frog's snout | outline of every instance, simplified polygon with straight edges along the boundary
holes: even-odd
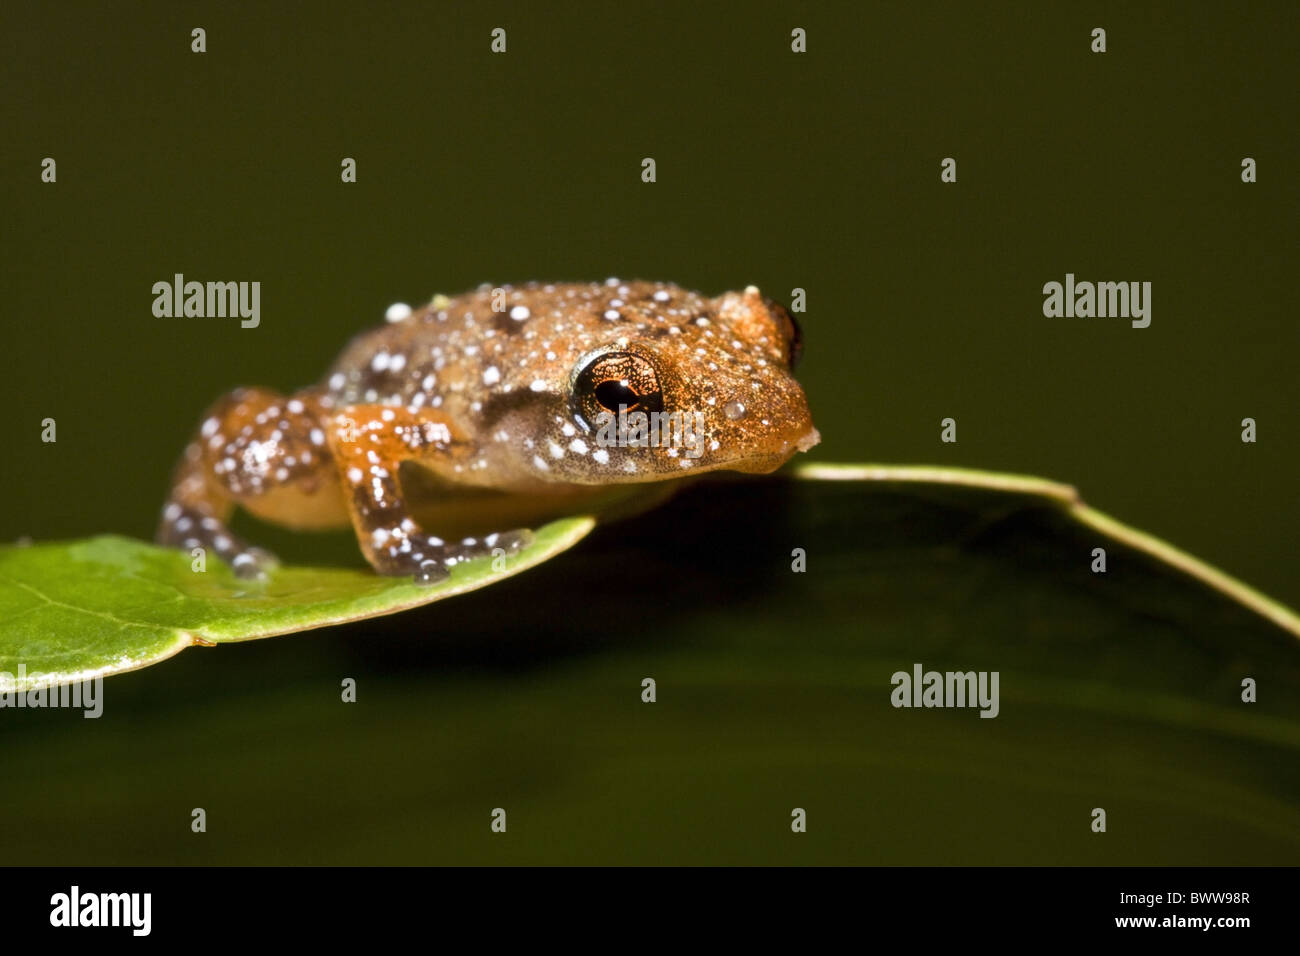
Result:
[[[795,441],[795,446],[799,452],[805,452],[820,443],[821,437],[819,431],[814,427],[810,426],[806,432]]]
[[[801,388],[792,381],[785,397],[783,414],[778,410],[776,436],[780,443],[780,454],[787,458],[798,452],[805,452],[817,445],[821,439],[820,433],[813,424],[806,397]]]
[[[807,428],[801,432],[791,432],[781,440],[780,445],[775,454],[783,461],[787,460],[797,452],[806,452],[818,444],[821,439],[820,432],[808,422]]]
[[[758,473],[767,473],[781,466],[798,452],[808,451],[821,441],[820,432],[814,427],[804,394],[795,384],[783,397],[784,401],[747,410],[738,399],[725,407],[724,414],[729,418],[735,417],[734,424],[741,426],[742,436],[741,441],[749,445],[750,453],[742,456],[742,462],[734,466],[737,470]]]

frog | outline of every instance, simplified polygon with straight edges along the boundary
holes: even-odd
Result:
[[[668,282],[610,279],[604,281],[485,286],[454,296],[440,295],[418,309],[394,305],[384,324],[355,336],[318,383],[288,395],[263,387],[236,387],[210,406],[175,469],[155,539],[162,545],[215,554],[240,578],[264,579],[279,565],[276,556],[230,530],[236,507],[263,521],[300,532],[352,527],[363,558],[379,576],[409,576],[422,585],[446,580],[455,565],[486,556],[517,553],[529,545],[538,516],[615,509],[607,502],[649,500],[708,472],[770,473],[820,441],[806,396],[793,374],[802,352],[802,331],[791,313],[752,285],[710,297]]]

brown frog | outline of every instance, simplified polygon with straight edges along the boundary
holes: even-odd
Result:
[[[287,397],[263,388],[238,388],[212,406],[178,466],[157,537],[162,544],[210,549],[246,578],[264,575],[276,559],[238,538],[226,525],[236,505],[265,520],[300,530],[352,526],[363,554],[377,572],[435,583],[457,562],[528,544],[529,531],[503,530],[453,540],[436,535],[472,513],[477,521],[518,520],[611,500],[608,491],[652,495],[667,482],[719,469],[767,473],[818,442],[803,390],[791,375],[801,348],[799,327],[788,313],[753,287],[711,298],[665,283],[611,279],[601,283],[484,287],[453,298],[439,296],[420,310],[390,310],[390,323],[354,338],[321,383]]]

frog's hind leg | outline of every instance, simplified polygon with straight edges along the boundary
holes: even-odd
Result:
[[[297,528],[346,527],[347,518],[330,449],[319,418],[321,410],[309,393],[289,399],[265,389],[247,388],[231,392],[211,407],[195,439],[188,445],[177,468],[157,534],[157,542],[189,550],[201,546],[231,565],[238,576],[254,577],[273,566],[276,559],[266,551],[249,545],[227,527],[236,504],[267,521]]]

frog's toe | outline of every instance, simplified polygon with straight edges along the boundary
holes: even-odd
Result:
[[[261,577],[279,565],[276,557],[268,551],[250,545],[232,531],[219,517],[197,508],[185,506],[172,502],[164,509],[163,516],[156,538],[158,543],[188,551],[200,548],[216,556],[230,566],[237,577],[248,579]]]
[[[368,556],[377,573],[389,576],[400,576],[413,575],[419,584],[433,584],[448,577],[447,567],[451,564],[447,559],[456,549],[456,545],[451,545],[436,537],[419,533],[412,533],[401,527],[395,531],[377,533],[374,539],[387,541],[386,547],[372,551]]]
[[[424,560],[413,574],[415,584],[423,586],[431,586],[446,580],[450,576],[450,572],[441,561],[433,560]]]
[[[372,551],[368,556],[377,573],[395,576],[412,575],[418,584],[434,584],[446,579],[450,569],[458,564],[478,559],[517,554],[534,541],[533,533],[526,528],[492,534],[482,537],[468,537],[454,543],[435,537],[402,529],[400,535],[392,532],[375,537],[388,543],[387,547]]]
[[[484,539],[486,544],[494,551],[498,548],[503,549],[506,554],[511,555],[519,553],[531,545],[535,539],[535,535],[530,529],[520,528],[504,532],[489,535]]]
[[[493,550],[487,538],[467,537],[458,542],[446,544],[440,551],[439,556],[443,564],[449,568],[459,563],[489,556]]]
[[[268,573],[279,566],[278,558],[270,552],[260,548],[251,546],[247,546],[228,559],[235,576],[241,579],[250,580],[260,579],[266,577]]]
[[[502,554],[513,555],[527,547],[534,539],[533,532],[528,529],[514,529],[509,531],[490,534],[480,538],[468,538],[444,548],[444,563],[450,566],[462,562]]]

